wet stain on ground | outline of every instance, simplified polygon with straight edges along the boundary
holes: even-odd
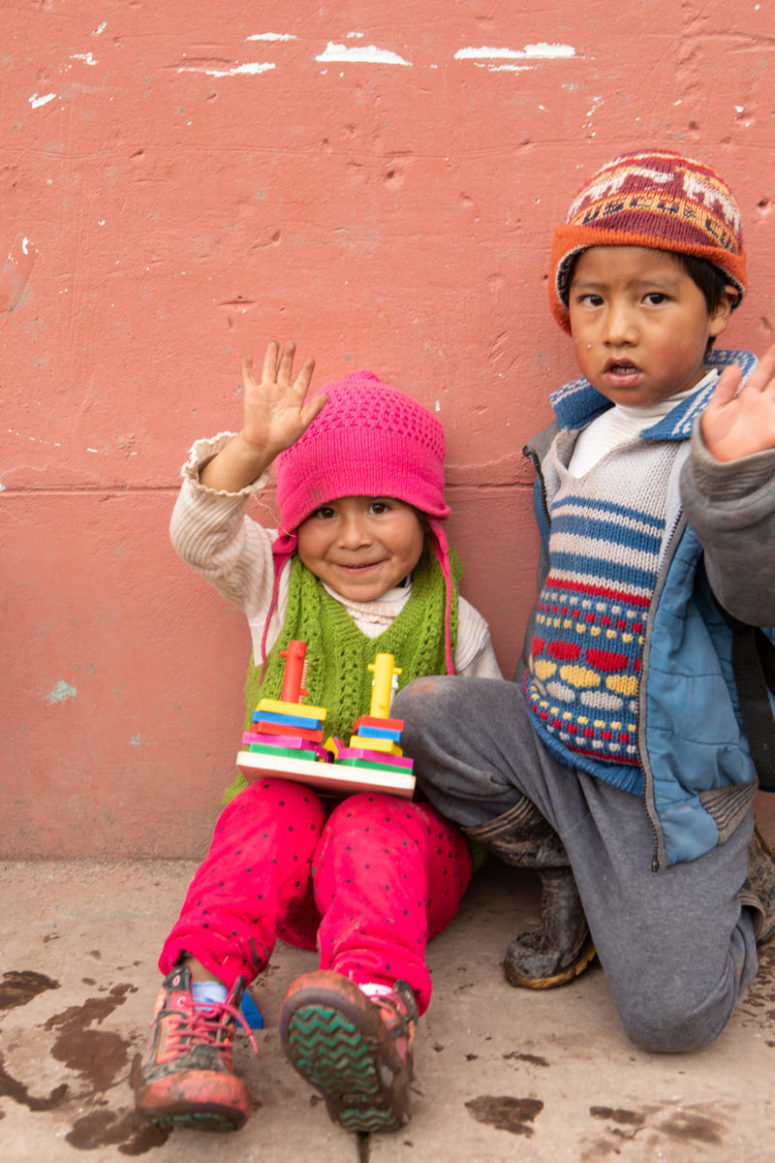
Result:
[[[85,1030],[94,1022],[101,1023],[119,1006],[125,1002],[127,994],[137,991],[137,987],[125,982],[112,987],[105,997],[88,999],[83,1003],[53,1015],[44,1023],[44,1029],[60,1029],[66,1032]]]
[[[31,1111],[37,1112],[53,1110],[62,1105],[69,1091],[68,1084],[61,1084],[52,1090],[48,1096],[44,1098],[34,1096],[30,1094],[27,1087],[6,1072],[4,1060],[0,1054],[0,1096],[7,1096],[17,1103],[25,1106]]]
[[[0,1097],[6,1097],[34,1112],[60,1112],[60,1117],[78,1114],[65,1138],[77,1150],[91,1151],[100,1147],[116,1148],[120,1154],[136,1156],[163,1145],[171,1133],[170,1129],[149,1122],[131,1108],[109,1109],[104,1092],[126,1083],[134,1045],[116,1032],[97,1028],[138,988],[126,982],[98,988],[104,994],[86,998],[82,1003],[70,1006],[52,1015],[39,1028],[56,1033],[50,1056],[70,1070],[76,1079],[56,1086],[47,1096],[31,1093],[27,1085],[10,1074],[0,1054]],[[15,971],[4,974],[0,987],[0,1009],[9,1010],[27,1003],[44,991],[60,988],[59,982],[33,971]],[[97,984],[91,980],[87,983],[93,987]]]
[[[624,1125],[640,1127],[645,1124],[645,1115],[641,1113],[621,1108],[613,1108],[602,1106],[593,1106],[589,1108],[592,1117]]]
[[[43,992],[60,988],[60,983],[43,974],[32,971],[10,971],[3,974],[3,979],[0,985],[0,1010],[6,1011],[27,1004]]]
[[[57,1029],[60,1033],[51,1050],[52,1056],[75,1072],[97,1092],[103,1092],[111,1086],[120,1072],[127,1067],[131,1047],[118,1033],[90,1028],[95,1023],[100,1024],[119,1006],[125,1002],[127,994],[136,991],[136,987],[125,982],[112,987],[106,996],[88,999],[80,1005],[70,1007],[50,1017],[44,1024],[45,1030]]]
[[[693,1108],[675,1111],[669,1118],[659,1124],[659,1130],[664,1134],[675,1140],[682,1142],[691,1142],[716,1146],[721,1145],[723,1141],[723,1124]]]
[[[51,1051],[52,1057],[66,1065],[97,1091],[103,1092],[111,1086],[120,1072],[127,1066],[131,1047],[116,1033],[97,1030],[64,1032],[56,1041]]]
[[[550,1064],[548,1060],[540,1056],[528,1053],[515,1051],[511,1051],[503,1055],[504,1060],[517,1060],[532,1065],[542,1067],[549,1067]]]
[[[93,1111],[77,1120],[65,1138],[70,1145],[80,1150],[93,1150],[99,1147],[117,1146],[120,1153],[130,1156],[139,1155],[164,1144],[171,1133],[171,1129],[147,1121],[135,1112],[116,1113],[106,1109]]]
[[[650,1106],[637,1110],[600,1105],[588,1108],[592,1117],[612,1124],[608,1129],[609,1138],[588,1143],[580,1158],[586,1163],[620,1154],[621,1143],[647,1134],[649,1146],[655,1153],[666,1150],[665,1143],[683,1144],[686,1149],[723,1146],[725,1126],[718,1118],[718,1107],[705,1104],[696,1104],[689,1106],[668,1103],[661,1106]]]
[[[476,1121],[513,1134],[531,1137],[534,1129],[531,1125],[544,1106],[543,1102],[536,1099],[507,1096],[480,1096],[465,1103],[466,1108]]]

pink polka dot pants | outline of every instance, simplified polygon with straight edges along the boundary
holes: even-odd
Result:
[[[381,793],[362,793],[348,797],[330,810],[310,788],[276,778],[251,783],[226,807],[217,822],[208,855],[193,877],[179,918],[163,948],[158,967],[166,975],[186,951],[229,987],[240,974],[250,981],[265,968],[278,937],[299,948],[319,948],[320,968],[336,970],[357,982],[393,982],[401,977],[414,988],[421,1014],[428,1007],[432,983],[424,960],[427,941],[442,931],[456,914],[470,878],[470,854],[461,833],[427,804],[409,802]]]

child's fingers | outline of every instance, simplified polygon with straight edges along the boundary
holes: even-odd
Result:
[[[303,366],[298,375],[294,385],[294,389],[301,399],[304,399],[308,390],[315,365],[315,358],[309,358]]]
[[[265,382],[275,382],[277,374],[277,363],[279,347],[278,343],[274,340],[269,342],[266,351],[263,362],[262,379]]]
[[[308,427],[319,413],[328,400],[328,396],[316,395],[303,407],[302,414],[303,423]]]
[[[773,383],[775,379],[775,344],[773,344],[767,350],[750,377],[746,388],[755,391],[763,391],[770,387],[775,387]]]
[[[280,357],[277,379],[278,385],[286,389],[290,386],[295,349],[295,343],[291,341],[285,345]]]
[[[730,365],[722,372],[711,399],[709,407],[720,407],[730,402],[736,395],[742,376],[741,368],[737,365]]]

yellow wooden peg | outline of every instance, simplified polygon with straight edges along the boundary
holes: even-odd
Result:
[[[377,653],[374,663],[368,664],[368,670],[374,673],[370,711],[372,717],[389,718],[393,694],[397,687],[396,677],[402,673],[402,669],[394,667],[394,655],[387,653]]]

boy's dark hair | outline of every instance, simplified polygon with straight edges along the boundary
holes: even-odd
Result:
[[[729,284],[729,279],[719,268],[709,261],[690,255],[677,252],[672,252],[704,296],[709,314],[712,314],[721,303],[725,289]]]

